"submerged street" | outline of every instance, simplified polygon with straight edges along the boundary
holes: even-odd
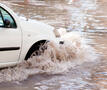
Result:
[[[63,28],[67,29],[68,33],[71,33],[71,36],[63,46],[57,45],[55,45],[53,41],[49,48],[44,55],[31,59],[31,61],[29,60],[32,65],[32,67],[28,67],[25,62],[20,65],[15,67],[2,70],[0,70],[0,90],[107,90],[107,36],[107,1],[105,0],[24,0],[0,0],[0,3],[2,3],[6,5],[12,9],[20,18],[20,19],[32,21],[33,20],[37,20],[53,26],[57,29],[62,28]],[[74,41],[73,40],[78,43],[79,41],[79,46],[68,42]],[[39,65],[38,63],[34,63],[34,60],[40,60]],[[81,38],[81,37],[85,39],[83,43]],[[54,59],[50,58],[50,56],[51,58],[53,54]],[[60,56],[60,59],[56,57]],[[72,60],[70,58],[74,57]],[[87,43],[87,45],[85,44],[84,43]],[[52,52],[52,54],[49,53]],[[73,50],[72,52],[70,51]],[[46,65],[49,64],[48,66]]]

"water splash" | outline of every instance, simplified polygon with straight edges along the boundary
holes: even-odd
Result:
[[[81,64],[86,61],[89,62],[94,60],[97,59],[93,57],[97,57],[95,55],[94,49],[86,44],[82,38],[75,33],[75,34],[68,34],[62,37],[64,40],[65,41],[64,44],[60,44],[52,42],[47,43],[47,48],[42,55],[32,57],[31,59],[30,57],[28,61],[24,61],[16,66],[16,67],[5,69],[0,71],[0,82],[15,81],[21,81],[27,79],[30,75],[34,75],[39,73],[56,74],[65,72],[70,71],[68,70],[76,65]]]

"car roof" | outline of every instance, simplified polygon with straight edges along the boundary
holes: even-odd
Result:
[[[0,3],[1,8],[2,7],[5,7],[5,4]]]

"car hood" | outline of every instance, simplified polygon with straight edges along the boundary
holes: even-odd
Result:
[[[39,21],[33,20],[24,20],[20,19],[20,24],[22,29],[25,30],[35,32],[35,30],[41,32],[43,32],[52,31],[53,33],[54,27],[51,26],[46,24]]]
[[[54,32],[54,27],[51,26],[35,20],[24,21],[26,20],[20,20],[20,25],[22,30],[23,36],[24,37],[26,37],[28,35],[32,36],[33,38],[33,36],[36,37],[41,37],[46,38],[52,40],[56,40],[56,38]]]

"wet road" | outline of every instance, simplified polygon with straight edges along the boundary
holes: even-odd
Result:
[[[61,27],[65,28],[69,31],[78,31],[82,36],[86,38],[86,39],[93,48],[95,48],[96,52],[100,55],[97,59],[96,61],[90,62],[84,62],[84,63],[71,68],[66,72],[68,73],[51,74],[45,73],[38,73],[34,75],[32,75],[27,79],[23,81],[19,82],[18,81],[4,82],[0,83],[0,90],[49,90],[107,90],[107,38],[107,7],[107,1],[105,0],[56,0],[29,0],[25,2],[22,0],[16,1],[18,0],[8,0],[10,1],[4,0],[0,0],[0,2],[4,3],[5,4],[14,10],[20,17],[20,18],[27,19],[31,19],[38,20],[51,25],[57,28]],[[94,59],[91,56],[90,58],[87,54],[88,60]]]

